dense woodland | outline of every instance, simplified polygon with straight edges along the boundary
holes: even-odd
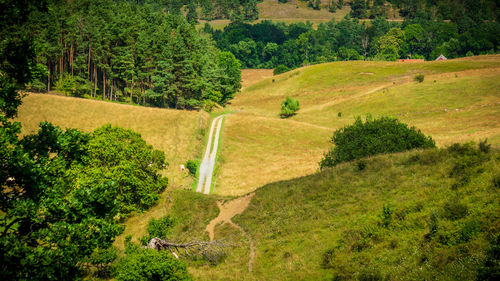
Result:
[[[103,1],[83,0],[75,1],[51,1],[46,12],[39,12],[31,17],[28,25],[34,37],[37,54],[37,66],[38,80],[29,86],[34,89],[57,89],[71,95],[99,97],[106,100],[121,101],[153,106],[179,108],[192,108],[202,106],[204,102],[224,104],[240,89],[240,65],[229,52],[221,52],[214,47],[209,38],[201,36],[180,12],[170,11],[169,5],[160,7],[156,4],[137,4],[133,2],[107,0]]]
[[[402,23],[388,21],[384,17],[379,17],[368,23],[355,18],[348,17],[338,22],[332,21],[320,24],[314,29],[312,23],[296,23],[288,24],[265,21],[253,25],[246,23],[232,23],[221,31],[211,29],[207,24],[203,30],[212,34],[218,48],[232,52],[245,68],[274,68],[281,64],[291,68],[299,67],[303,65],[333,61],[354,60],[388,60],[393,61],[399,58],[423,58],[427,60],[432,60],[442,54],[449,58],[454,58],[482,54],[497,53],[500,47],[500,24],[496,21],[474,20],[468,17],[466,22],[444,21],[435,19],[429,14],[424,13],[414,18],[408,18]]]

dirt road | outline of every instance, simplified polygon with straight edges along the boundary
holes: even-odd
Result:
[[[209,195],[212,182],[212,179],[219,141],[220,131],[222,126],[222,122],[225,115],[222,115],[215,118],[212,122],[209,136],[204,156],[199,169],[199,177],[196,192],[202,192]],[[215,136],[213,135],[215,130]]]

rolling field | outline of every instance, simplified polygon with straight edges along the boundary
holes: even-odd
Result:
[[[20,107],[17,120],[22,123],[22,134],[37,132],[38,124],[43,121],[48,121],[63,128],[75,128],[89,132],[108,123],[139,132],[145,140],[155,148],[165,152],[166,158],[169,165],[163,174],[169,178],[169,186],[167,190],[178,189],[191,189],[193,178],[186,173],[180,171],[179,165],[184,163],[189,159],[196,159],[203,147],[203,136],[199,131],[208,127],[209,115],[203,112],[172,110],[135,106],[84,99],[38,94],[30,94],[22,99],[23,103]],[[125,233],[117,239],[117,247],[123,247],[124,236],[132,233],[136,239],[145,233],[148,219],[164,216],[167,210],[164,205],[168,203],[167,196],[163,195],[158,204],[146,212],[129,218],[126,222]]]
[[[485,138],[496,147],[500,144],[500,56],[485,56],[440,62],[410,63],[376,62],[337,62],[306,67],[270,78],[266,78],[247,87],[228,106],[236,113],[227,117],[223,131],[223,144],[221,152],[221,171],[217,176],[216,195],[240,195],[252,191],[266,183],[312,174],[318,170],[318,162],[330,146],[329,141],[333,131],[353,122],[356,116],[365,116],[369,114],[375,116],[386,115],[394,117],[420,129],[434,138],[438,146],[445,146],[457,142],[477,141]],[[287,95],[299,100],[301,108],[295,117],[284,120],[279,118],[280,104]],[[412,78],[417,74],[425,74],[424,83],[417,83]],[[258,75],[254,72],[250,77],[257,80]]]
[[[295,0],[290,1],[287,3],[280,3],[276,0],[265,0],[258,4],[259,14],[259,19],[253,22],[256,23],[265,20],[269,20],[277,22],[283,22],[287,24],[301,22],[309,21],[315,26],[321,23],[330,21],[331,19],[335,19],[335,21],[339,21],[345,17],[350,11],[350,6],[345,6],[341,9],[338,9],[334,14],[327,11],[327,1],[323,0],[321,9],[317,10],[307,7],[307,3]],[[221,30],[230,23],[230,20],[223,19],[221,20],[213,20],[208,22],[215,30]],[[201,20],[197,27],[202,28],[206,21]]]

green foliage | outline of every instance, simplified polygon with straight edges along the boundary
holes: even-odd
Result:
[[[96,184],[88,185],[76,183],[73,169],[86,164],[89,155],[85,148],[90,139],[89,135],[72,129],[65,131],[48,123],[42,123],[39,133],[17,140],[18,131],[11,131],[11,138],[5,138],[6,128],[2,127],[2,141],[0,147],[0,153],[7,162],[1,162],[1,177],[3,189],[0,204],[1,209],[4,213],[0,227],[3,231],[0,241],[1,252],[0,256],[2,267],[0,271],[3,279],[8,280],[27,279],[42,280],[72,280],[78,276],[80,269],[77,264],[88,259],[97,248],[106,249],[110,247],[114,239],[123,229],[112,219],[117,213],[118,207],[112,192],[115,183],[106,181]]]
[[[466,216],[468,212],[468,208],[466,204],[462,203],[459,199],[455,197],[446,202],[443,207],[443,216],[448,219],[451,220],[457,220],[462,218]]]
[[[277,75],[290,71],[290,68],[286,67],[288,66],[282,65],[278,65],[273,71],[273,75]]]
[[[153,218],[148,222],[147,231],[148,234],[140,238],[140,240],[143,245],[147,245],[150,240],[154,238],[167,239],[168,235],[170,235],[175,222],[174,218],[168,215],[158,219]]]
[[[138,247],[132,247],[128,246],[127,255],[119,260],[114,267],[114,276],[116,281],[141,281],[164,280],[192,280],[191,276],[189,275],[185,264],[175,258],[167,251],[159,251],[151,249],[145,249]]]
[[[391,224],[393,211],[389,205],[384,205],[382,211],[382,222],[384,227],[388,228],[390,224]]]
[[[86,185],[97,185],[104,182],[113,182],[114,186],[108,191],[113,193],[113,198],[117,201],[120,214],[127,214],[131,212],[144,210],[152,206],[158,199],[161,192],[167,187],[168,179],[161,176],[160,172],[166,165],[164,153],[154,149],[144,141],[138,133],[109,125],[105,125],[93,132],[92,137],[88,144],[89,161],[77,171],[79,182]]]
[[[241,88],[239,64],[232,54],[221,52],[214,47],[212,41],[198,32],[194,25],[198,18],[198,2],[192,1],[187,2],[186,20],[180,10],[185,5],[178,1],[116,1],[108,0],[98,1],[76,0],[74,1],[50,1],[48,11],[36,15],[30,20],[28,29],[34,37],[39,51],[37,61],[44,63],[45,71],[36,71],[35,79],[50,88],[55,84],[57,90],[73,96],[98,98],[161,107],[182,108],[193,109],[202,106],[206,92],[216,91],[222,93],[223,97],[218,103],[224,104]]]
[[[416,81],[420,83],[422,83],[424,80],[424,76],[423,74],[419,74],[415,76],[414,79]]]
[[[199,160],[188,160],[186,163],[186,167],[191,175],[195,176],[199,168],[200,162]]]
[[[496,237],[494,237],[486,254],[486,258],[482,267],[478,269],[477,280],[495,280],[499,279],[500,275],[500,235],[497,234]]]
[[[295,115],[295,112],[300,109],[299,103],[298,100],[296,100],[287,96],[285,100],[285,101],[282,102],[281,107],[280,117],[283,118],[287,118],[292,116]]]
[[[382,117],[378,119],[374,119],[367,117],[365,123],[358,117],[354,124],[335,131],[331,140],[335,147],[327,153],[324,156],[320,163],[321,168],[331,167],[343,162],[351,161],[357,159],[382,153],[399,152],[419,148],[428,148],[435,147],[435,144],[431,137],[427,137],[413,127],[411,128],[395,119],[387,117]]]

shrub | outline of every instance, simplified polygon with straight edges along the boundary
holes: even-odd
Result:
[[[431,148],[436,146],[431,137],[427,137],[413,127],[409,128],[406,124],[400,122],[396,119],[385,117],[374,119],[367,117],[365,123],[358,117],[354,124],[345,127],[334,132],[331,142],[336,145],[329,151],[319,163],[321,168],[334,166],[340,163],[363,158],[369,156],[384,153],[399,152],[417,148]]]
[[[424,76],[423,74],[419,74],[415,76],[414,79],[416,81],[420,83],[424,81]]]
[[[136,248],[132,252],[128,252],[126,257],[120,259],[114,267],[114,276],[116,281],[128,281],[167,280],[192,280],[187,271],[186,265],[172,256],[171,252],[165,251],[160,251],[149,249]]]
[[[166,239],[171,232],[172,228],[175,224],[175,220],[171,216],[167,215],[163,217],[158,219],[153,218],[148,222],[147,231],[148,234],[144,236],[139,239],[144,246],[153,238]]]
[[[283,65],[279,65],[274,69],[273,74],[276,75],[277,75],[290,71],[290,68],[286,67],[288,66]]]
[[[287,96],[285,100],[285,101],[282,102],[280,116],[282,118],[287,118],[291,116],[295,115],[295,112],[300,109],[299,103],[298,100],[296,100]]]
[[[500,174],[498,174],[494,177],[493,182],[494,187],[500,188]]]
[[[201,163],[197,160],[188,160],[186,163],[186,167],[191,175],[195,176],[200,164]]]
[[[444,213],[443,212],[444,217],[450,220],[457,220],[462,218],[466,216],[468,212],[468,206],[464,204],[459,201],[456,197],[444,203],[443,209]]]
[[[384,205],[382,210],[382,214],[383,224],[385,228],[388,228],[392,220],[392,215],[393,211],[390,207],[389,205]]]
[[[491,144],[487,144],[487,139],[483,140],[485,141],[480,141],[478,147],[479,151],[485,153],[489,153],[491,146]]]

